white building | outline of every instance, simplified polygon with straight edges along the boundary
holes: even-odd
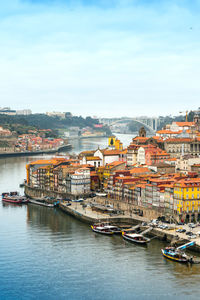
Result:
[[[137,160],[138,164],[143,165],[145,164],[145,149],[142,147],[141,146],[138,150]]]
[[[86,194],[90,192],[90,169],[86,168],[82,168],[80,169],[76,170],[74,174],[70,175],[71,179],[71,193],[78,196],[79,195]]]

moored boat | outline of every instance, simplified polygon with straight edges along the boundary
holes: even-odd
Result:
[[[55,206],[54,204],[50,204],[44,201],[39,200],[29,199],[29,203],[38,205],[47,207],[52,208],[56,207]]]
[[[92,226],[97,227],[99,227],[110,230],[111,231],[115,234],[120,234],[122,231],[118,226],[110,224],[111,223],[97,223]]]
[[[150,239],[140,234],[134,233],[130,233],[122,232],[122,237],[126,240],[130,242],[133,242],[139,244],[143,244],[143,245],[148,243],[149,241],[150,243]]]
[[[161,249],[163,256],[171,260],[182,263],[194,263],[193,257],[189,257],[183,250],[196,244],[195,243],[194,241],[192,242],[190,242],[176,248],[174,247],[166,247],[165,249]]]
[[[186,254],[185,253],[181,253],[174,248],[172,247],[166,247],[165,249],[161,249],[163,256],[169,259],[182,263],[188,263],[188,258]]]
[[[17,192],[11,192],[9,193],[2,193],[2,201],[4,202],[16,204],[24,204],[28,203],[28,199],[24,196],[20,196]]]
[[[22,199],[17,199],[11,196],[6,196],[8,197],[2,198],[2,200],[3,202],[15,204],[22,204]]]
[[[103,227],[105,226],[92,225],[91,227],[94,232],[107,235],[111,235],[115,233],[108,228]]]

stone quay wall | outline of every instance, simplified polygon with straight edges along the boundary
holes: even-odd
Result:
[[[41,188],[30,187],[29,185],[25,185],[25,187],[24,192],[27,197],[32,198],[41,198],[46,197],[55,198],[52,201],[53,203],[55,200],[56,199],[64,199],[69,198],[67,199],[73,200],[84,197],[88,196],[86,194],[80,195],[73,195],[69,193],[62,193],[50,190],[41,189]],[[50,201],[48,201],[48,202],[52,202]]]

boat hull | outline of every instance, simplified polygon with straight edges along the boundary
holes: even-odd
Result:
[[[54,204],[50,204],[43,202],[38,201],[30,199],[29,202],[29,203],[41,206],[49,207],[50,208],[54,208],[55,207]]]
[[[3,198],[2,201],[6,203],[18,204],[22,204],[22,200],[15,200]]]
[[[111,231],[106,231],[97,229],[93,226],[91,226],[91,227],[93,231],[93,232],[105,235],[112,235],[115,233]]]
[[[122,237],[126,240],[132,243],[135,243],[141,245],[146,245],[150,240],[149,239],[141,240],[137,240],[133,238],[129,237],[126,235],[122,234]]]
[[[174,257],[169,254],[165,253],[166,252],[162,249],[161,249],[163,256],[168,259],[181,263],[188,263],[189,262],[188,259],[184,258],[178,258]]]

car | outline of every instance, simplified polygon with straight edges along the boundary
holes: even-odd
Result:
[[[198,236],[195,234],[191,235],[190,234],[189,239],[194,239]]]
[[[92,193],[89,195],[91,198],[96,197],[96,193]]]
[[[193,223],[190,223],[187,225],[191,228],[195,228],[197,226]]]
[[[147,226],[148,225],[147,222],[142,222],[142,226]]]
[[[180,229],[182,230],[179,232],[184,233],[186,232],[186,229]]]
[[[165,223],[163,226],[163,229],[169,229],[169,228]]]
[[[194,234],[191,232],[186,232],[186,235],[190,236]]]
[[[184,225],[184,222],[178,222],[178,225]]]

